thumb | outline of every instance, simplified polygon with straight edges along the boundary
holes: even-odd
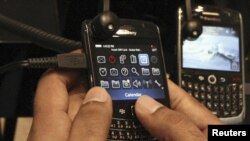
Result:
[[[137,101],[135,107],[135,111],[137,116],[139,120],[146,129],[155,137],[159,140],[164,141],[203,141],[207,140],[206,137],[194,123],[187,117],[183,114],[172,110],[164,106],[153,99],[147,96],[141,96]]]
[[[85,140],[102,141],[107,140],[109,130],[111,122],[112,116],[112,101],[110,96],[105,89],[99,87],[95,87],[91,89],[90,89],[88,93],[87,93],[82,105],[79,110],[73,122],[73,124],[70,133],[69,140],[72,141],[80,141]]]

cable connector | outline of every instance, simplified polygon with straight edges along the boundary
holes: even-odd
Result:
[[[58,68],[62,68],[75,69],[87,69],[87,65],[86,58],[85,54],[81,53],[69,53],[67,54],[58,54],[57,56]]]
[[[12,69],[15,69],[19,67],[36,69],[49,68],[53,68],[72,69],[86,69],[87,67],[87,65],[85,55],[84,53],[68,53],[66,54],[58,54],[57,56],[51,57],[33,58],[29,58],[26,60],[15,62],[0,67],[0,73],[3,73]]]
[[[36,58],[31,58],[27,59],[28,66],[26,67],[31,68],[55,68],[72,69],[83,69],[87,68],[85,57],[85,54],[79,53],[69,53],[65,54],[59,54],[55,57]]]

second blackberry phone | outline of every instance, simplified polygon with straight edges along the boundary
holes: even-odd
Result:
[[[192,12],[192,18],[196,18],[201,22],[202,28],[202,34],[196,39],[189,40],[184,34],[185,14],[183,8],[178,8],[178,71],[179,69],[178,77],[179,85],[208,108],[217,116],[226,123],[231,124],[240,123],[243,121],[245,114],[245,93],[244,86],[245,82],[244,77],[243,34],[242,18],[239,12],[229,9],[225,9],[203,5],[193,7]]]
[[[109,137],[110,140],[152,140],[154,139],[145,131],[136,118],[134,110],[134,105],[137,98],[143,95],[147,95],[153,98],[167,106],[169,106],[169,101],[166,77],[166,71],[164,63],[163,54],[159,31],[158,27],[154,24],[150,22],[126,19],[120,19],[120,28],[110,39],[103,40],[93,37],[91,29],[91,24],[88,20],[83,23],[82,33],[83,33],[85,49],[88,62],[89,76],[91,86],[100,86],[106,89],[111,96],[113,101],[113,118],[110,130]]]

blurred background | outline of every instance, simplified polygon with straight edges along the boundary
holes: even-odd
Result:
[[[98,0],[27,0],[23,1],[17,0],[0,0],[0,13],[14,19],[43,30],[47,32],[62,36],[71,39],[78,41],[81,41],[81,22],[86,19],[90,19],[96,16],[100,11],[100,4]],[[173,80],[175,81],[177,72],[176,65],[176,33],[177,29],[176,18],[177,9],[180,5],[184,4],[184,0],[111,0],[111,10],[117,14],[121,18],[128,18],[146,20],[156,23],[160,28],[166,63],[168,72]],[[41,69],[40,70],[22,69],[17,69],[0,75],[0,117],[5,117],[5,132],[11,141],[15,133],[15,129],[17,121],[17,117],[32,117],[32,106],[35,89],[38,79],[45,70]],[[0,65],[11,63],[9,62],[25,59],[31,57],[44,57],[56,55],[56,52],[40,47],[27,39],[19,36],[6,30],[0,26]],[[245,41],[246,75],[246,81],[248,82],[247,93],[250,94],[249,89],[250,77],[250,63],[248,59],[250,55],[249,49],[250,41],[247,37],[250,37],[250,0],[195,0],[194,4],[207,4],[216,5],[225,8],[229,8],[237,10],[241,12],[243,17]],[[250,124],[250,109],[247,109],[247,116],[244,124]],[[247,95],[247,107],[249,107],[249,99],[250,95]]]

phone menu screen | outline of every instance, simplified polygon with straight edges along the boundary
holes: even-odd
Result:
[[[93,49],[95,53],[93,56],[94,68],[95,66],[96,81],[97,85],[107,89],[107,90],[111,95],[113,100],[134,100],[143,95],[147,95],[152,97],[156,99],[164,99],[166,96],[166,81],[162,55],[161,54],[161,49],[159,43],[152,39],[142,40],[130,39],[129,40],[115,39],[117,40],[115,44],[111,41],[100,42],[95,44]]]

